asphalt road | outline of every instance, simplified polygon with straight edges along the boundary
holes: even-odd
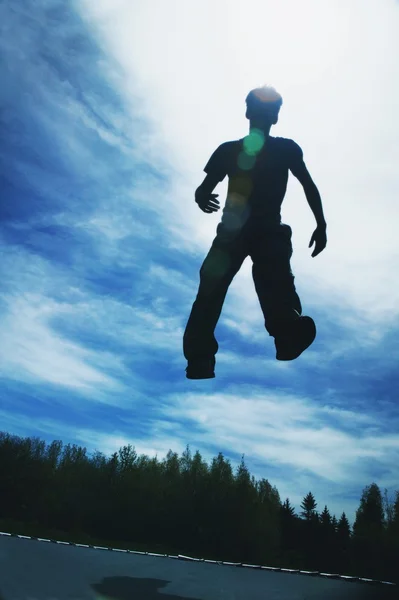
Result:
[[[0,535],[0,600],[262,600],[372,600],[399,599],[398,587],[328,579],[323,577],[270,571],[217,564],[179,560],[167,557],[161,557],[73,546]]]

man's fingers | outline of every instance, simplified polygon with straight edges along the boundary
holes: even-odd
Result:
[[[311,256],[314,257],[318,255],[324,250],[326,246],[326,242],[322,241],[324,242],[317,242],[314,250]]]
[[[316,245],[315,246],[311,255],[313,257],[317,256],[319,254],[323,251],[326,246],[327,242],[327,238],[326,237],[325,232],[324,232],[317,228],[313,233],[310,240],[309,247],[309,248],[314,244]]]
[[[313,257],[317,256],[321,251],[322,249],[317,243],[313,251],[311,256]]]
[[[218,199],[217,201],[217,197],[220,195],[218,194],[210,194],[205,198],[200,199],[202,200],[197,201],[197,203],[203,212],[209,213],[216,212],[220,207],[220,203]]]

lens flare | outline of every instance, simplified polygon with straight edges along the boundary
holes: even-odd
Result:
[[[227,272],[230,266],[230,259],[228,253],[225,251],[220,249],[214,248],[211,255],[208,258],[208,259],[204,265],[204,271],[207,276],[218,279],[224,276]]]
[[[249,155],[244,151],[239,154],[237,161],[238,167],[242,170],[247,171],[251,170],[254,166],[256,161],[256,156],[254,155]]]
[[[260,152],[263,147],[265,143],[265,136],[264,132],[259,129],[253,129],[248,136],[245,137],[243,144],[245,153],[251,156],[256,156]]]
[[[227,201],[229,205],[239,205],[249,197],[252,191],[253,183],[250,174],[245,173],[241,173],[233,177],[232,177],[229,183]]]

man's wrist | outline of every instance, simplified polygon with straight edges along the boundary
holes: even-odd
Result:
[[[204,194],[204,191],[200,188],[196,188],[198,189],[195,192],[195,200],[198,204],[199,199],[200,201],[202,197],[203,199]]]

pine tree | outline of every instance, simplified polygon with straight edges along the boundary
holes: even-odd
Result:
[[[281,546],[281,564],[289,568],[294,568],[299,566],[300,556],[300,549],[302,537],[298,526],[302,524],[296,515],[294,507],[291,504],[289,498],[285,498],[287,499],[281,504],[280,509]]]
[[[361,576],[373,578],[378,578],[383,568],[386,561],[386,556],[384,551],[385,535],[385,525],[382,494],[377,484],[373,483],[363,489],[360,505],[356,512],[356,516],[353,528],[352,547],[354,560],[357,572]]]
[[[331,530],[331,516],[329,511],[327,507],[327,505],[326,504],[319,518],[321,526],[325,529],[329,531]]]
[[[289,498],[286,498],[285,502],[283,503],[281,507],[281,511],[282,515],[286,518],[290,518],[290,517],[294,518],[296,516],[294,507],[290,504],[290,502]]]
[[[337,535],[340,545],[346,547],[349,543],[351,535],[350,525],[345,513],[343,512],[338,522],[337,529]]]
[[[243,456],[236,470],[233,488],[233,495],[230,499],[230,504],[232,508],[232,514],[237,546],[237,553],[235,559],[241,561],[250,560],[253,554],[252,549],[254,545],[254,539],[257,547],[256,532],[256,526],[258,515],[258,495]]]
[[[334,515],[331,520],[332,527],[334,532],[338,531],[337,530],[338,524],[338,522],[336,518],[335,515]]]
[[[384,528],[385,521],[384,516],[383,501],[381,492],[377,484],[373,483],[365,488],[364,488],[360,502],[360,505],[356,512],[356,517],[354,525],[354,535],[360,535],[375,536],[381,534]]]
[[[301,516],[305,517],[306,520],[309,521],[313,519],[316,513],[316,508],[317,504],[313,495],[310,491],[304,498],[301,504],[301,508],[303,509],[301,513]]]
[[[322,570],[329,570],[335,562],[336,547],[335,542],[335,532],[330,511],[326,505],[318,518],[318,522],[315,523],[314,530],[314,542],[316,546],[316,552],[318,568]]]

